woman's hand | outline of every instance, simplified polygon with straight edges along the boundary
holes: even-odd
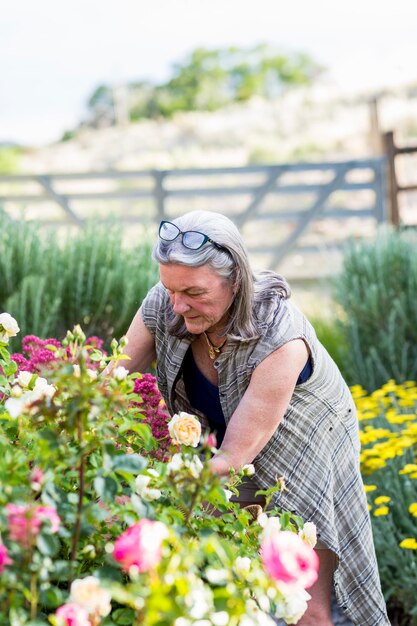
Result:
[[[221,476],[229,475],[229,471],[231,464],[227,455],[220,452],[213,457],[210,461],[210,467],[212,472]]]

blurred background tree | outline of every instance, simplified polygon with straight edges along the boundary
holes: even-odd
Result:
[[[246,101],[257,95],[267,99],[277,97],[284,90],[295,86],[311,84],[325,70],[306,53],[294,53],[284,54],[265,44],[261,44],[254,47],[246,48],[231,47],[215,49],[197,48],[183,61],[173,65],[171,77],[165,83],[155,84],[145,81],[129,83],[126,87],[127,106],[130,120],[135,121],[145,118],[168,117],[179,111],[216,110],[233,102]],[[114,124],[116,120],[116,102],[114,86],[102,84],[98,86],[90,97],[87,104],[89,114],[86,124],[95,127]]]

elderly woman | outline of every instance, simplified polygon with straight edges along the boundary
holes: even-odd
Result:
[[[252,273],[242,238],[233,223],[220,213],[197,211],[161,224],[154,254],[160,268],[160,281],[148,294],[129,328],[127,352],[131,371],[144,371],[156,359],[158,385],[171,414],[182,411],[198,414],[206,427],[216,432],[220,452],[212,460],[213,471],[227,475],[229,470],[253,462],[256,472],[251,483],[245,484],[241,498],[246,504],[256,502],[255,491],[273,486],[278,477],[284,477],[286,489],[275,496],[274,504],[291,511],[316,524],[319,536],[317,551],[320,561],[319,579],[309,591],[312,598],[299,625],[331,626],[330,599],[333,581],[339,603],[353,622],[361,626],[389,625],[381,592],[366,500],[359,470],[359,445],[357,416],[349,390],[335,364],[318,340],[312,326],[289,299],[289,287],[283,278],[271,272]]]

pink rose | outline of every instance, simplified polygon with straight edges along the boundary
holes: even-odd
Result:
[[[264,566],[271,578],[287,585],[308,588],[317,580],[318,574],[319,559],[315,552],[300,536],[290,531],[281,531],[277,530],[267,535],[262,543],[261,552],[261,556]]]
[[[166,526],[162,522],[152,521],[145,518],[129,527],[115,542],[113,554],[114,559],[120,563],[123,569],[127,571],[132,566],[136,566],[140,572],[146,572],[158,565],[162,557],[162,543],[168,534]]]
[[[11,540],[15,541],[24,547],[29,547],[40,530],[41,525],[44,520],[49,520],[51,524],[50,532],[54,533],[58,531],[60,519],[53,507],[49,506],[39,506],[8,504],[6,510],[8,522],[9,536]]]
[[[35,516],[40,520],[49,520],[51,525],[50,530],[51,533],[56,533],[59,528],[61,520],[57,513],[55,508],[50,506],[41,506],[36,508],[35,512]]]
[[[87,611],[82,607],[74,603],[69,603],[63,605],[57,609],[56,614],[55,614],[58,619],[59,626],[91,626],[91,624]]]
[[[0,573],[4,573],[3,572],[6,566],[11,564],[13,561],[9,558],[8,554],[8,550],[4,544],[0,543]]]

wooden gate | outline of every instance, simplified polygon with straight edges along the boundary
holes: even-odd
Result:
[[[13,219],[21,215],[48,225],[74,225],[81,228],[87,219],[92,218],[96,221],[112,218],[129,225],[129,232],[133,233],[135,225],[150,229],[154,235],[157,222],[194,209],[216,210],[229,216],[241,229],[247,243],[250,254],[258,258],[262,266],[280,270],[291,255],[296,255],[294,270],[300,263],[300,255],[316,255],[324,250],[331,251],[340,250],[347,238],[372,235],[377,224],[387,221],[385,171],[386,161],[383,157],[342,162],[302,163],[240,167],[134,171],[116,171],[62,174],[0,176],[0,204]],[[331,265],[314,270],[320,274],[332,273]]]

